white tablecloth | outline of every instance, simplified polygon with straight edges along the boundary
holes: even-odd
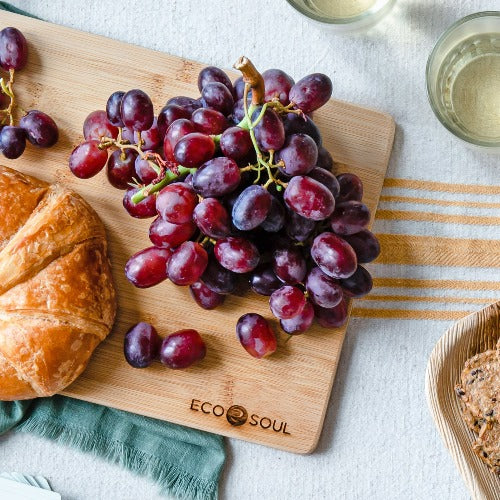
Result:
[[[433,117],[425,92],[425,66],[427,57],[440,33],[458,18],[477,11],[500,9],[500,0],[399,0],[393,15],[367,35],[338,37],[298,16],[283,0],[222,1],[212,0],[131,1],[87,0],[16,0],[11,3],[49,21],[227,68],[243,53],[251,58],[258,68],[280,67],[297,78],[318,70],[330,75],[334,83],[334,97],[387,111],[395,117],[398,127],[388,176],[462,183],[498,184],[500,159],[473,151],[453,139]],[[235,440],[228,440],[228,461],[221,485],[221,497],[227,499],[439,499],[464,499],[468,496],[460,477],[440,439],[429,415],[424,394],[424,372],[431,349],[451,322],[365,319],[354,318],[350,324],[318,451],[309,456],[299,456]],[[66,500],[157,498],[156,486],[104,461],[33,436],[9,434],[0,438],[0,469],[45,475]],[[397,231],[397,222],[383,221],[375,229],[386,232]],[[459,230],[472,238],[481,228],[472,225]],[[456,269],[453,277],[467,279],[466,270]],[[397,277],[398,268],[387,270]]]

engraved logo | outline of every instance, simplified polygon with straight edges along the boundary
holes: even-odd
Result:
[[[238,426],[242,425],[247,421],[248,417],[248,413],[244,407],[237,405],[233,405],[227,409],[226,414],[226,418],[229,423],[234,426]]]

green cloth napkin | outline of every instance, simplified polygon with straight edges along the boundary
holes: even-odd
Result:
[[[119,464],[137,474],[148,477],[157,482],[162,493],[184,498],[211,500],[217,498],[218,482],[225,458],[223,440],[220,436],[74,399],[61,396],[27,401],[0,402],[0,435],[10,430],[33,433],[74,447]],[[4,2],[0,2],[0,9],[20,14],[31,15]]]

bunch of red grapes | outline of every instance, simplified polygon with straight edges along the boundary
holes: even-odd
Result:
[[[380,252],[378,240],[366,227],[370,219],[369,209],[362,203],[363,187],[359,178],[352,174],[333,175],[333,158],[322,145],[321,135],[312,118],[312,113],[329,101],[333,85],[325,74],[311,74],[296,82],[282,70],[270,69],[260,75],[248,59],[242,57],[235,66],[244,74],[233,83],[225,72],[215,67],[206,67],[199,73],[198,86],[202,96],[198,99],[182,96],[171,98],[155,117],[151,99],[141,90],[115,92],[108,99],[106,110],[91,112],[84,125],[85,140],[72,152],[69,163],[72,172],[83,179],[93,176],[106,166],[109,183],[120,189],[126,189],[122,203],[131,216],[139,218],[155,217],[148,231],[152,246],[133,255],[126,264],[125,273],[130,282],[140,288],[153,286],[168,278],[175,284],[189,286],[192,297],[203,309],[212,309],[223,303],[227,294],[242,294],[249,288],[258,294],[269,296],[270,309],[286,333],[294,335],[306,332],[316,318],[321,327],[332,328],[342,326],[347,320],[347,298],[364,296],[372,287],[371,275],[360,264],[374,260]],[[263,316],[250,313],[242,316],[236,324],[237,337],[250,355],[259,358],[276,351],[277,335]]]
[[[13,27],[7,27],[0,31],[0,67],[9,73],[9,77],[7,81],[0,77],[0,151],[7,159],[15,159],[21,156],[25,149],[27,139],[35,146],[45,148],[53,146],[58,141],[58,129],[56,124],[50,116],[38,110],[29,111],[20,119],[19,124],[15,127],[13,114],[16,104],[13,88],[15,71],[21,70],[26,66],[28,55],[28,47],[26,39],[20,31]]]

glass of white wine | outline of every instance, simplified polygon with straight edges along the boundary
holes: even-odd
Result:
[[[384,17],[392,8],[397,0],[287,0],[289,4],[302,14],[326,26],[339,33],[362,31],[368,29]]]
[[[441,36],[428,60],[426,77],[429,100],[433,111],[444,126],[455,135],[470,144],[500,153],[500,12],[490,11],[473,14],[458,21]]]

